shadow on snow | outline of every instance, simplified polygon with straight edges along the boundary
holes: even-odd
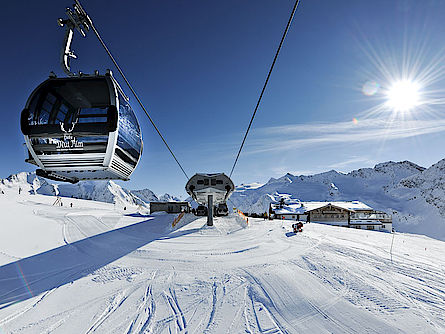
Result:
[[[55,288],[77,280],[151,242],[158,240],[175,238],[186,234],[195,233],[197,229],[192,230],[160,233],[159,228],[164,222],[155,218],[93,236],[29,257],[4,265],[0,267],[0,309],[5,308],[15,303],[28,299]]]

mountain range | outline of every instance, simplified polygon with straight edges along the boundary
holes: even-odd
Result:
[[[253,184],[243,184],[237,187],[230,199],[229,204],[245,212],[254,212],[259,213],[268,211],[269,203],[278,201],[282,197],[290,197],[304,201],[349,201],[356,200],[361,201],[377,210],[384,211],[392,215],[393,225],[397,231],[421,234],[445,240],[445,159],[438,162],[427,169],[408,161],[398,162],[387,162],[378,164],[373,168],[363,168],[346,173],[338,172],[334,170],[309,176],[287,174],[277,179],[271,178],[265,185]]]
[[[127,190],[111,180],[87,181],[81,181],[75,184],[63,183],[52,183],[38,176],[33,172],[21,172],[11,175],[4,179],[0,179],[0,187],[16,188],[28,193],[45,195],[66,197],[97,201],[118,204],[122,206],[131,205],[136,205],[147,206],[148,203],[154,201],[180,201],[177,197],[167,194],[159,196],[149,189],[133,190]]]
[[[408,161],[396,162],[391,161],[378,164],[372,168],[363,168],[346,173],[333,170],[313,175],[293,175],[289,173],[279,178],[272,178],[265,184],[256,183],[239,185],[230,198],[228,205],[250,213],[260,213],[268,211],[269,203],[278,201],[281,197],[297,199],[303,201],[361,201],[377,210],[384,211],[392,215],[393,225],[397,231],[428,235],[445,241],[445,158],[430,167],[425,168]],[[51,183],[32,172],[21,172],[0,180],[0,187],[15,187],[32,194],[55,195],[126,205],[138,205],[147,206],[150,201],[180,201],[177,197],[167,194],[159,196],[149,189],[128,190],[112,181],[82,181],[76,184],[63,184]]]

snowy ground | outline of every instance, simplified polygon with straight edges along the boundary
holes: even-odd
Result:
[[[445,333],[445,293],[444,266],[445,242],[415,235],[395,234],[392,261],[390,253],[392,234],[311,224],[304,225],[304,233],[293,235],[288,222],[250,219],[248,227],[233,216],[215,219],[215,227],[207,227],[203,218],[189,222],[185,221],[172,231],[171,224],[174,216],[162,215],[147,217],[122,211],[110,204],[88,201],[64,199],[64,207],[53,207],[54,197],[37,195],[13,195],[0,195],[0,333],[289,333],[393,333],[400,332]]]

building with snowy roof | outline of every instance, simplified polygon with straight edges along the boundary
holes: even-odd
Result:
[[[276,219],[290,220],[319,223],[337,226],[341,226],[362,229],[386,231],[392,231],[392,220],[391,216],[383,212],[377,211],[364,203],[359,201],[308,202],[302,202],[293,200],[289,203],[283,200],[278,203],[271,203],[269,213]]]

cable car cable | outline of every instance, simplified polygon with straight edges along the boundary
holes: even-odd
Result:
[[[237,155],[229,176],[231,177],[235,168],[247,137],[254,119],[261,101],[267,85],[275,64],[279,54],[284,41],[290,26],[300,0],[296,0],[289,19],[283,34],[278,48],[270,68],[266,79],[262,89],[258,100],[250,121],[245,134]]]
[[[95,34],[108,55],[117,69],[129,88],[143,110],[156,131],[169,151],[188,181],[189,178],[186,172],[167,143],[160,131],[157,127],[153,120],[150,116],[144,105],[127,79],[124,73],[111,53],[106,45],[92,21],[92,19],[88,16],[90,23],[91,28]],[[76,0],[80,4],[80,0]]]

